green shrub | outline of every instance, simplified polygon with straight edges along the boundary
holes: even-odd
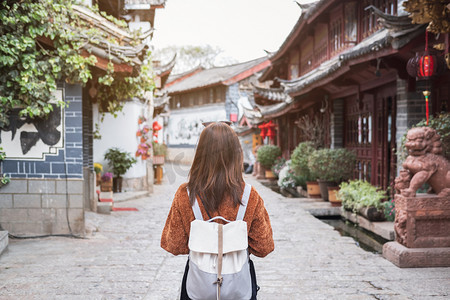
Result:
[[[153,141],[152,143],[153,151],[153,155],[156,156],[163,156],[165,157],[167,153],[167,146],[165,144],[157,143]]]
[[[270,170],[273,165],[275,164],[275,160],[282,155],[281,150],[278,146],[272,145],[262,145],[257,151],[257,159],[263,167]]]
[[[383,208],[385,217],[387,221],[394,221],[395,219],[395,200],[393,199],[390,200],[385,202],[383,202]]]
[[[294,150],[291,156],[291,166],[297,176],[302,176],[308,181],[314,180],[311,175],[311,173],[308,167],[308,161],[309,157],[315,150],[311,142],[303,142],[298,144],[298,145]]]
[[[125,152],[115,147],[108,149],[104,156],[105,160],[107,160],[109,164],[112,168],[112,171],[116,177],[119,177],[127,172],[127,170],[131,168],[133,164],[137,162],[137,160],[133,157],[132,157],[130,153]]]
[[[281,170],[286,164],[286,159],[282,158],[284,157],[280,157],[276,159],[274,164],[271,168],[272,171],[276,177],[279,177],[279,174]]]
[[[279,187],[286,188],[296,188],[297,186],[301,186],[304,188],[306,188],[306,179],[302,176],[300,176],[296,175],[292,169],[290,169],[287,174],[283,179],[281,182],[281,186]]]
[[[358,212],[361,208],[366,207],[370,207],[372,206],[378,209],[383,209],[383,204],[382,200],[386,198],[386,192],[377,188],[366,181],[360,180],[352,180],[349,182],[344,182],[340,184],[339,197],[342,201],[342,205],[345,209],[350,210],[354,212]]]
[[[346,149],[327,149],[315,150],[310,156],[308,162],[308,167],[312,176],[318,179],[326,181],[332,181],[338,183],[350,179],[355,169],[356,155],[352,152]]]

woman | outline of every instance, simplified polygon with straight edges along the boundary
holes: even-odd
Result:
[[[245,185],[242,175],[243,161],[242,149],[236,134],[229,126],[223,123],[211,123],[201,133],[194,159],[189,175],[189,180],[187,184],[182,184],[176,192],[161,238],[161,247],[174,255],[185,254],[189,253],[188,243],[191,223],[195,219],[192,206],[197,198],[204,221],[219,216],[231,221],[235,221],[240,204]],[[263,201],[255,189],[252,187],[243,220],[247,223],[248,243],[249,253],[259,257],[264,257],[274,250],[274,245],[269,217],[264,205]],[[224,223],[220,219],[216,221]]]

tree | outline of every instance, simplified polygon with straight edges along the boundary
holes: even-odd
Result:
[[[99,43],[106,40],[112,44],[119,44],[118,40],[108,36],[94,27],[80,19],[73,9],[74,0],[23,0],[21,1],[1,1],[0,6],[0,19],[2,24],[0,28],[0,128],[8,125],[9,121],[8,115],[14,108],[20,108],[20,116],[39,117],[44,117],[52,111],[53,92],[57,89],[57,83],[63,81],[84,85],[92,78],[92,67],[97,63],[97,58],[93,55],[83,55],[83,45],[90,43]],[[114,66],[110,61],[106,72],[97,78],[99,87],[97,99],[100,103],[105,103],[109,112],[114,114],[122,108],[121,101],[142,96],[145,92],[153,90],[153,82],[149,68],[150,62],[139,67],[138,76],[125,76],[114,71]],[[126,23],[109,16],[102,14],[105,18],[126,30]],[[41,42],[43,40],[50,40],[53,47]],[[92,12],[100,15],[98,8],[92,7]],[[130,59],[124,56],[122,60],[131,63]],[[137,36],[130,44],[138,43]],[[63,105],[64,101],[60,101],[57,105]]]
[[[160,49],[156,49],[153,54],[154,58],[163,62],[170,61],[176,53],[177,56],[175,65],[172,71],[173,74],[179,74],[193,69],[200,66],[205,68],[209,68],[226,65],[238,62],[234,59],[229,57],[221,57],[223,50],[218,47],[214,47],[210,45],[200,46],[187,45],[183,46],[172,46],[168,46]]]

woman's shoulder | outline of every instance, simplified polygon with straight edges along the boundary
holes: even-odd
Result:
[[[187,183],[184,183],[180,185],[177,190],[174,197],[174,202],[178,204],[179,205],[183,204],[187,201],[188,203],[189,199],[187,188]]]
[[[248,205],[255,206],[257,206],[263,201],[260,195],[257,190],[256,190],[254,186],[251,186],[251,189],[248,202]]]

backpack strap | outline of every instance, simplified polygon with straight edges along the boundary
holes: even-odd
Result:
[[[242,199],[241,198],[242,205],[240,205],[237,215],[236,220],[243,220],[246,210],[249,198],[251,191],[251,185],[247,183],[246,182],[243,194]]]
[[[196,198],[192,207],[194,214],[194,215],[197,220],[202,220],[203,222],[203,218],[198,202]],[[187,189],[188,197],[189,195],[189,189]]]
[[[246,183],[241,201],[242,203],[239,208],[237,215],[236,220],[243,220],[246,210],[249,198],[251,191],[251,185]],[[203,217],[197,200],[196,198],[192,207],[194,214],[195,218],[198,220],[203,220]],[[189,196],[189,190],[187,190],[188,194]]]

